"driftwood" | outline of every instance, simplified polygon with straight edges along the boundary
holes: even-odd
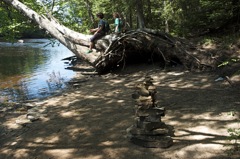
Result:
[[[135,30],[129,31],[123,34],[118,35],[114,34],[107,35],[101,39],[97,41],[94,51],[90,54],[86,54],[89,44],[90,44],[89,39],[92,35],[87,35],[76,32],[64,26],[57,22],[55,18],[50,15],[44,16],[45,15],[40,15],[22,3],[17,0],[2,0],[7,4],[12,6],[18,10],[30,19],[37,23],[41,27],[49,32],[52,36],[60,41],[64,45],[69,49],[79,58],[87,62],[95,68],[98,73],[107,72],[118,65],[125,66],[127,61],[136,60],[140,58],[147,60],[161,59],[162,63],[167,64],[172,62],[176,62],[180,63],[187,69],[202,69],[208,67],[212,68],[215,67],[215,61],[208,55],[204,53],[199,54],[199,50],[198,50],[187,42],[178,38],[172,36],[166,33],[156,30],[147,29]]]

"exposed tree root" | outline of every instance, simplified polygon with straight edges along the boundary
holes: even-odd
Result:
[[[206,67],[213,68],[214,66],[212,62],[211,57],[197,49],[198,48],[191,44],[190,43],[178,38],[176,38],[166,33],[161,32],[156,30],[147,29],[138,30],[130,31],[124,34],[118,36],[114,35],[109,35],[105,37],[97,42],[96,47],[99,50],[104,50],[102,54],[95,60],[94,65],[98,72],[106,71],[119,64],[119,63],[123,63],[123,66],[128,57],[135,57],[135,59],[143,57],[147,60],[154,56],[162,57],[161,58],[166,65],[171,62],[173,58],[178,59],[181,64],[187,69],[205,69]],[[109,43],[108,47],[104,48],[101,46],[105,46]],[[207,56],[204,59],[203,56]],[[201,56],[198,55],[201,54]]]

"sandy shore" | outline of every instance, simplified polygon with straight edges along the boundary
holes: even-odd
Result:
[[[232,87],[225,81],[214,81],[219,77],[210,73],[192,73],[175,69],[170,71],[163,71],[159,67],[150,65],[144,66],[132,66],[117,74],[110,74],[99,76],[87,76],[79,75],[75,80],[79,81],[74,87],[67,90],[60,95],[44,100],[30,103],[40,110],[42,114],[38,120],[24,124],[17,124],[16,120],[22,118],[26,118],[27,107],[20,108],[14,111],[8,111],[0,114],[0,158],[3,159],[210,159],[237,158],[240,156],[239,151],[229,155],[228,152],[230,141],[226,138],[230,135],[227,130],[230,128],[239,128],[240,96],[240,89],[236,87]],[[157,95],[160,105],[166,108],[166,116],[161,119],[167,124],[174,127],[173,145],[167,149],[153,148],[146,148],[135,145],[128,141],[126,137],[126,129],[134,123],[134,102],[130,95],[134,92],[136,84],[141,83],[146,75],[150,75],[154,79],[154,83],[157,87]],[[230,112],[234,113],[233,117]]]

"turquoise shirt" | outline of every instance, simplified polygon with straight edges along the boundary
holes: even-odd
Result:
[[[115,32],[121,32],[121,28],[122,30],[121,25],[121,20],[118,18],[116,18],[115,21],[114,25],[115,23]],[[117,26],[118,28],[116,31]]]

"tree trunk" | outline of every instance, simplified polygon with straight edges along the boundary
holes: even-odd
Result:
[[[152,60],[156,57],[160,57],[165,64],[171,62],[173,58],[177,58],[187,69],[198,68],[202,68],[202,66],[208,66],[212,67],[214,63],[207,55],[205,59],[201,57],[204,61],[200,61],[196,54],[196,50],[190,50],[194,48],[184,41],[180,40],[160,31],[148,29],[144,28],[140,30],[133,30],[119,36],[113,34],[107,35],[101,39],[96,42],[94,52],[90,54],[84,54],[88,49],[90,35],[85,35],[71,30],[60,24],[52,17],[45,17],[44,15],[40,15],[23,4],[17,0],[2,0],[6,3],[12,6],[18,10],[29,18],[34,21],[44,29],[48,31],[52,36],[60,41],[64,45],[69,49],[78,57],[86,61],[94,67],[95,67],[96,71],[100,73],[107,72],[118,65],[123,65],[132,57],[134,57],[134,60],[141,57],[147,60]],[[202,52],[201,56],[205,56]]]
[[[139,28],[145,28],[145,24],[143,10],[143,1],[141,0],[136,0],[136,5],[137,17]]]
[[[90,0],[86,0],[85,2],[85,6],[86,6],[88,13],[89,18],[90,17],[92,23],[94,23],[94,16],[91,9],[91,5],[89,1]]]
[[[147,0],[146,4],[147,2],[147,20],[145,21],[146,23],[147,28],[148,26],[148,25],[152,23],[152,13],[151,9],[152,5],[150,0]]]

